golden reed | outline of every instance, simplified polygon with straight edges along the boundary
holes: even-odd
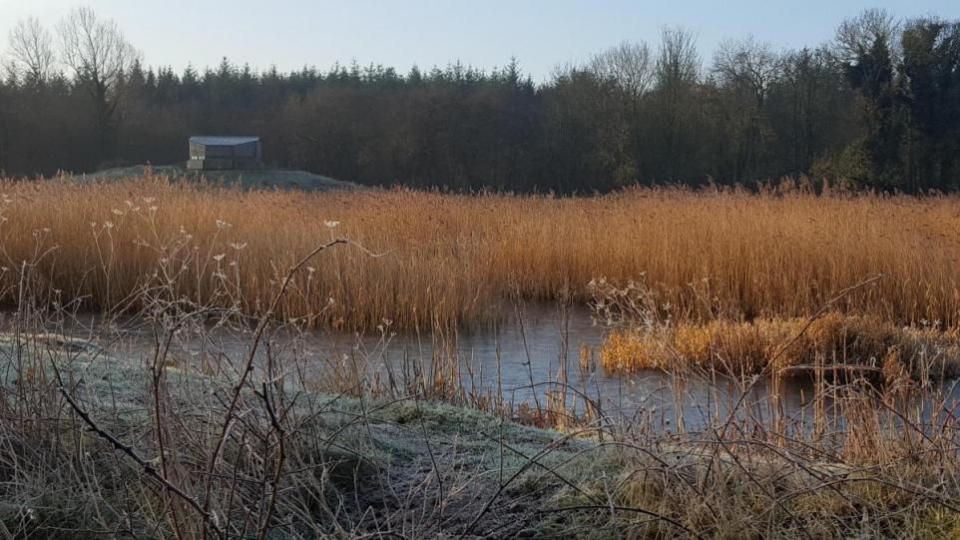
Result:
[[[799,191],[756,195],[732,190],[634,189],[603,196],[570,198],[490,194],[466,195],[390,190],[315,193],[241,190],[173,182],[150,177],[103,183],[66,178],[50,181],[0,183],[0,259],[3,302],[14,304],[22,279],[40,280],[90,308],[112,309],[155,280],[170,280],[186,301],[234,303],[253,314],[263,310],[282,275],[301,256],[334,236],[349,238],[381,256],[373,257],[354,246],[341,247],[315,259],[298,276],[280,308],[282,317],[307,317],[312,324],[370,331],[389,319],[396,329],[424,328],[439,324],[477,323],[497,316],[507,298],[550,299],[566,288],[580,301],[589,299],[589,280],[603,276],[613,283],[642,279],[676,320],[752,319],[758,317],[805,317],[836,292],[877,273],[886,275],[879,283],[848,295],[835,309],[863,313],[899,324],[936,324],[949,329],[960,321],[960,196],[819,196]]]

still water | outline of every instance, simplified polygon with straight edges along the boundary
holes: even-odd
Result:
[[[651,371],[632,374],[609,374],[595,361],[593,369],[581,369],[581,356],[599,358],[599,349],[608,328],[595,322],[586,308],[561,309],[551,304],[530,304],[517,309],[497,325],[443,336],[384,333],[373,336],[327,331],[283,332],[271,335],[258,350],[258,367],[262,375],[268,353],[282,364],[284,358],[297,358],[299,369],[287,369],[285,375],[335,387],[334,380],[361,379],[384,386],[397,385],[417,367],[430,374],[432,360],[439,358],[459,367],[455,376],[468,394],[496,396],[513,405],[546,406],[547,392],[561,390],[558,381],[566,380],[568,406],[577,403],[577,396],[587,395],[612,420],[640,422],[660,430],[674,430],[680,420],[688,430],[726,416],[732,404],[740,402],[740,409],[756,416],[772,414],[770,386],[766,379],[757,380],[746,397],[742,389],[750,383],[712,374],[679,379],[669,374]],[[245,356],[251,344],[250,336],[211,328],[195,333],[181,332],[173,342],[170,355],[178,365],[189,364],[193,367],[227,357],[237,361]],[[98,332],[102,346],[114,355],[148,363],[157,345],[155,330],[147,326],[128,325],[112,339],[101,339],[106,333]],[[788,422],[803,423],[813,415],[813,385],[809,381],[792,379],[781,385],[779,404]],[[944,388],[956,398],[960,398],[955,384]],[[561,375],[566,364],[566,379]]]

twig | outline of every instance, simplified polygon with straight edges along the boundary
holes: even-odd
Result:
[[[782,347],[771,357],[763,371],[772,370],[776,361],[800,339],[819,317],[826,313],[828,309],[852,292],[872,284],[882,279],[885,275],[879,274],[844,289],[832,298],[822,304],[814,314],[809,317],[806,323],[796,335]],[[720,438],[725,437],[726,432],[744,402],[762,377],[757,374],[743,390],[740,397],[729,413],[720,432]]]
[[[269,530],[269,525],[275,506],[278,497],[279,485],[283,471],[283,467],[285,460],[285,442],[286,434],[276,413],[270,399],[268,392],[268,385],[263,383],[261,397],[270,418],[272,427],[277,432],[278,450],[278,455],[274,475],[271,496],[268,506],[259,531],[257,535],[257,540],[264,540]]]
[[[586,510],[610,510],[639,513],[669,524],[687,533],[692,537],[700,539],[705,538],[683,524],[661,514],[637,507],[631,507],[600,505],[579,505],[577,506],[563,507],[551,509],[545,509],[537,510],[538,513],[549,513],[568,512]]]
[[[239,402],[242,391],[250,374],[253,370],[256,353],[264,333],[287,289],[295,274],[315,256],[324,251],[340,244],[346,244],[350,241],[343,239],[335,239],[316,248],[297,262],[288,272],[268,309],[261,318],[254,332],[252,344],[239,379],[235,387],[225,414],[219,437],[208,462],[206,483],[203,506],[204,512],[209,510],[213,473],[227,439],[234,413]]]
[[[461,540],[467,537],[507,487],[523,473],[534,465],[544,466],[539,460],[556,450],[561,444],[585,431],[579,430],[567,434],[560,438],[553,441],[527,460],[506,482],[502,484],[460,536]],[[633,511],[638,512],[664,521],[684,531],[693,537],[703,538],[694,531],[680,523],[668,517],[657,514],[653,512],[641,509],[629,509]],[[589,508],[597,508],[610,509],[608,505],[593,505]]]
[[[130,446],[124,443],[112,434],[99,426],[90,416],[86,410],[79,405],[65,388],[60,372],[56,364],[52,364],[58,383],[58,390],[77,415],[86,423],[89,428],[101,438],[109,442],[115,450],[122,452],[135,461],[147,475],[159,482],[169,491],[173,493],[193,508],[214,531],[221,537],[226,537],[224,531],[219,527],[211,513],[204,509],[199,502],[160,474],[151,463],[142,457]]]

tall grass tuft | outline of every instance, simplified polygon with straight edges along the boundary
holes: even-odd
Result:
[[[774,362],[774,368],[801,371],[815,365],[818,359],[827,358],[831,363],[855,367],[878,373],[905,374],[917,379],[933,368],[939,378],[951,378],[960,374],[960,339],[955,332],[942,332],[934,328],[905,328],[882,321],[877,318],[830,313],[811,321],[804,319],[758,319],[751,322],[712,321],[702,324],[684,322],[651,331],[647,329],[615,330],[608,336],[601,351],[601,363],[610,372],[627,372],[653,369],[660,370],[688,367],[710,368],[716,367],[733,374],[760,374]]]

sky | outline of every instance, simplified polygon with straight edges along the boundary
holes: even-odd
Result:
[[[893,0],[866,2],[843,0],[807,0],[786,2],[757,0],[643,0],[340,0],[85,0],[0,0],[0,51],[6,50],[6,36],[19,19],[33,16],[52,29],[71,8],[87,4],[101,17],[117,21],[129,41],[143,53],[145,65],[170,66],[179,71],[190,64],[199,69],[217,65],[224,55],[237,64],[247,63],[260,70],[274,65],[283,72],[310,65],[325,69],[337,62],[381,63],[405,72],[415,64],[424,69],[457,61],[485,69],[501,66],[516,56],[523,70],[539,82],[547,80],[556,65],[587,60],[590,55],[625,40],[646,41],[655,47],[661,27],[681,25],[696,34],[701,53],[707,61],[722,39],[752,36],[779,49],[815,46],[831,38],[838,23],[868,7],[881,7],[902,18],[933,14],[960,20],[960,0]]]

